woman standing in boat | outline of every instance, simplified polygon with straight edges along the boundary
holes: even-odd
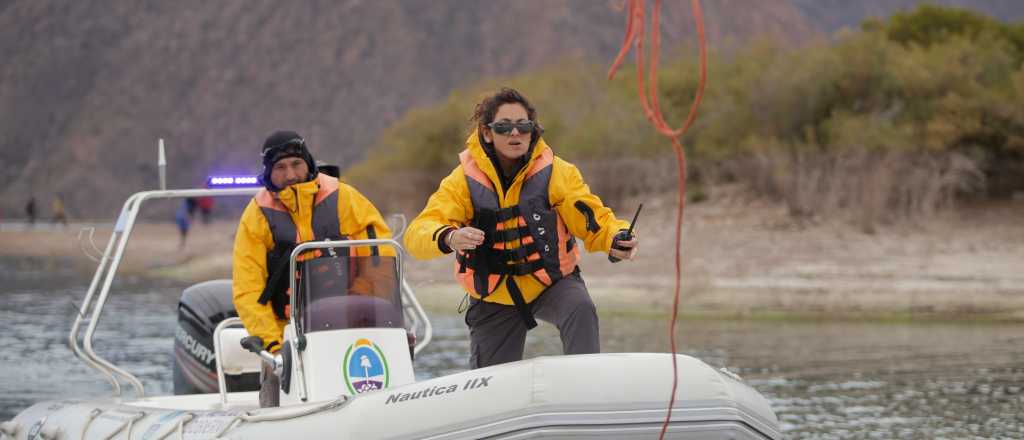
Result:
[[[472,117],[476,127],[466,140],[466,148],[459,156],[460,164],[443,181],[405,233],[405,248],[415,257],[425,259],[456,252],[455,276],[471,299],[465,320],[470,329],[472,369],[523,359],[526,332],[536,326],[535,317],[553,324],[559,329],[565,354],[599,353],[599,319],[578,267],[580,256],[575,237],[580,237],[589,252],[605,252],[618,259],[630,260],[635,254],[639,239],[625,235],[629,224],[617,218],[590,189],[575,166],[554,155],[542,136],[534,107],[516,89],[504,88],[478,104]]]

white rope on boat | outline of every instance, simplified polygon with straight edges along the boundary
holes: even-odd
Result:
[[[81,251],[85,255],[91,260],[97,263],[99,263],[104,256],[103,252],[98,249],[93,238],[95,231],[95,227],[84,227],[79,230],[78,237],[79,246]],[[85,245],[87,243],[91,245],[92,250],[87,249]],[[87,232],[88,236],[83,239],[83,234]]]
[[[178,433],[178,440],[184,440],[184,426],[188,423],[195,419],[195,414],[190,412],[184,414],[178,421],[175,428],[164,433],[154,440],[163,440],[170,436],[170,435],[174,433]]]
[[[43,417],[39,423],[40,428],[37,435],[40,439],[45,440],[58,440],[63,432],[60,427],[56,425],[46,426],[49,416],[50,415]],[[30,438],[34,438],[34,436]]]
[[[339,396],[339,398],[320,405],[295,409],[291,411],[273,411],[267,414],[254,415],[250,412],[234,417],[221,431],[217,433],[214,439],[222,439],[225,434],[232,429],[242,423],[254,423],[285,420],[303,417],[325,411],[337,409],[345,405],[350,399],[346,396]]]
[[[130,419],[128,425],[126,438],[129,440],[131,439],[131,435],[133,427],[135,422],[146,416],[146,414],[144,413],[139,413],[137,416]]]
[[[84,439],[87,431],[91,424],[95,418],[102,414],[103,410],[98,408],[94,408],[89,414],[88,418],[85,423],[82,429],[81,434],[79,438]]]
[[[106,437],[105,436],[104,440],[111,440],[127,428],[127,437],[125,438],[131,439],[131,431],[133,426],[136,421],[146,416],[146,412],[138,412],[133,415],[127,422],[123,424],[116,430]]]
[[[192,413],[188,413],[179,421],[178,426],[179,440],[184,440],[184,426],[195,418],[195,415]],[[158,440],[163,440],[162,439],[156,439]]]
[[[222,439],[224,434],[235,426],[236,422],[242,421],[242,416],[236,416],[230,420],[228,424],[217,433],[214,438],[216,440]]]

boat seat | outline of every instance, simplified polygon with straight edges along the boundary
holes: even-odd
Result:
[[[241,327],[230,327],[222,329],[219,335],[220,341],[220,346],[223,351],[220,355],[223,362],[223,370],[225,374],[235,375],[259,372],[261,368],[261,358],[257,355],[249,351],[242,347],[240,341],[249,335],[247,331]]]

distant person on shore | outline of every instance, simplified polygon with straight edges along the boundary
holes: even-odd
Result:
[[[34,195],[29,197],[29,199],[25,206],[25,213],[29,223],[31,225],[35,224],[37,214],[36,201]]]
[[[53,222],[58,223],[64,226],[67,226],[67,219],[64,202],[63,201],[62,195],[58,194],[54,198],[51,206],[53,213]]]
[[[298,243],[316,240],[391,238],[390,230],[375,206],[354,188],[333,177],[318,172],[316,164],[303,138],[293,131],[277,131],[266,139],[261,150],[263,165],[261,182],[264,186],[247,205],[240,220],[235,239],[232,270],[233,284],[233,302],[248,333],[261,338],[267,351],[276,354],[282,347],[283,331],[289,317],[288,262],[292,251]],[[260,407],[279,405],[280,380],[265,364],[261,374]],[[382,255],[395,255],[392,248],[350,248],[351,255],[368,256],[376,252]],[[305,261],[322,252],[313,251],[299,258]]]
[[[180,237],[179,246],[179,250],[185,247],[187,237],[192,217],[193,207],[195,203],[193,198],[186,198],[179,207],[175,210],[175,222],[178,228]]]
[[[197,198],[193,197],[189,197],[185,199],[185,204],[187,212],[189,218],[194,218],[196,212],[198,208]]]
[[[200,197],[196,200],[196,204],[200,213],[203,224],[210,224],[212,217],[212,212],[214,205],[214,197],[204,196],[206,197]]]
[[[470,298],[465,320],[471,334],[470,368],[478,368],[522,359],[527,331],[536,326],[535,317],[554,324],[560,331],[564,354],[599,353],[599,328],[596,310],[577,265],[581,257],[575,237],[581,237],[588,252],[605,252],[624,261],[634,258],[639,239],[626,237],[628,222],[618,219],[589,188],[575,166],[554,155],[545,141],[534,107],[516,90],[504,88],[478,104],[471,119],[476,124],[459,156],[460,165],[444,178],[419,215],[409,225],[404,240],[407,251],[416,258],[427,259],[454,252],[456,278]]]

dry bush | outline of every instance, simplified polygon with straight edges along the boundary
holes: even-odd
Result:
[[[591,191],[600,197],[607,206],[619,206],[627,200],[646,194],[659,194],[675,190],[677,183],[677,166],[674,156],[656,158],[628,156],[614,159],[606,158],[577,160],[574,163],[580,170]]]
[[[865,149],[826,152],[790,149],[765,151],[729,161],[724,164],[730,177],[747,184],[754,192],[783,201],[794,218],[800,220],[839,216],[851,220],[866,232],[872,232],[880,224],[911,220],[952,207],[958,195],[973,193],[984,189],[985,176],[976,160],[957,152],[869,150]]]
[[[420,170],[392,170],[391,174],[383,178],[367,179],[360,176],[352,178],[350,182],[372,202],[385,217],[392,214],[403,214],[410,220],[416,216],[425,207],[427,200],[432,193],[436,191],[441,180],[445,176],[440,176]]]

